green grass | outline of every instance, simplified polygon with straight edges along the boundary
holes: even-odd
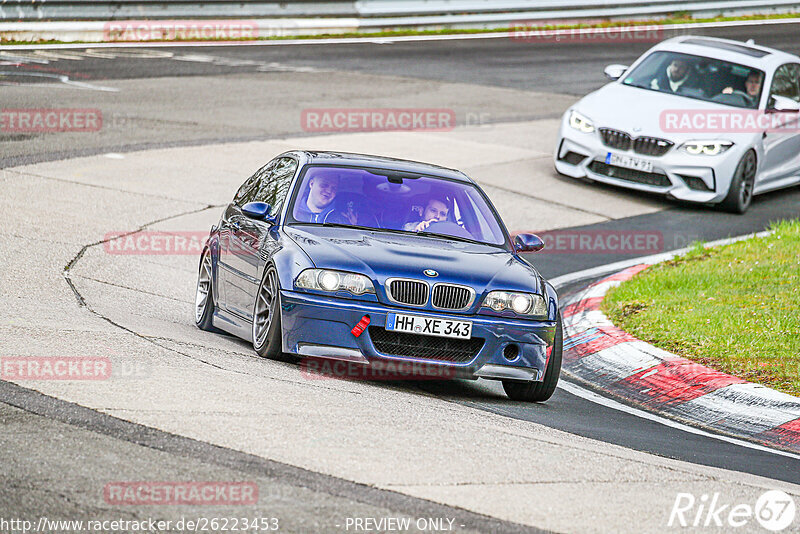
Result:
[[[479,29],[462,29],[446,28],[434,30],[391,30],[372,32],[358,32],[289,36],[275,36],[252,39],[202,39],[202,41],[232,41],[310,39],[365,38],[374,38],[431,35],[450,35],[510,32],[516,30],[530,31],[541,30],[621,27],[652,25],[670,25],[692,23],[783,19],[799,18],[800,13],[764,14],[736,16],[721,16],[706,18],[692,18],[690,14],[682,12],[678,12],[664,18],[649,20],[641,20],[629,21],[619,20],[588,24],[571,24],[534,26],[535,21],[531,21],[532,26]],[[64,42],[55,40],[23,41],[8,40],[0,36],[0,44],[5,45],[36,44],[64,44]],[[178,39],[170,42],[195,42],[195,40]],[[167,42],[164,40],[154,40],[149,42]],[[85,41],[73,41],[72,43],[81,44]]]
[[[698,244],[684,256],[650,267],[608,293],[600,307],[614,324],[643,340],[712,368],[794,395],[800,395],[800,220],[773,224],[774,233],[766,237],[749,239],[722,247],[707,249]]]

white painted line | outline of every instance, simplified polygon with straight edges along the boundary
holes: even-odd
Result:
[[[658,373],[658,369],[654,369],[644,374],[640,377],[640,380],[643,380],[653,375]]]
[[[631,407],[583,388],[562,378],[558,383],[558,387],[586,400],[673,428],[748,448],[800,460],[799,455],[723,435],[719,435],[668,419],[643,410]],[[668,252],[627,260],[572,273],[555,278],[551,282],[556,289],[574,282],[623,270],[627,268],[645,263],[652,264],[667,260],[692,250],[688,247]],[[597,326],[585,321],[588,312],[580,312],[565,320],[565,331],[569,335],[572,330]],[[758,233],[739,236],[708,242],[703,245],[707,248],[724,245],[755,237],[765,237],[773,231],[763,231]],[[602,361],[605,369],[614,363],[639,365],[639,369],[649,367],[641,362],[629,361],[619,362],[616,357]],[[624,343],[601,351],[597,354],[618,351],[626,345],[631,345],[635,343]],[[595,314],[593,318],[604,323],[608,321],[605,315],[594,310]],[[668,353],[643,342],[637,342],[648,346],[649,350],[656,349],[660,352]],[[596,315],[598,312],[603,318]],[[651,371],[647,376],[656,371]],[[582,294],[581,299],[585,298]]]
[[[517,35],[517,32],[491,32],[493,33],[407,36],[385,37],[325,38],[237,41],[171,42],[141,42],[78,43],[17,45],[3,46],[3,50],[60,49],[89,48],[143,48],[176,47],[279,46],[346,44],[389,44],[407,42],[443,41],[460,40],[510,38]],[[740,27],[800,23],[800,18],[778,19],[711,22],[661,25],[645,25],[636,28],[660,28],[666,31],[674,29],[696,29]],[[583,31],[588,33],[598,28],[585,28],[578,30],[551,30],[553,36],[562,35],[574,35]],[[4,30],[0,24],[0,34]]]
[[[747,448],[790,458],[800,460],[800,455],[764,446],[727,436],[715,434],[707,431],[664,418],[646,411],[634,408],[592,392],[562,378],[558,383],[558,387],[585,400],[619,411],[689,433],[702,436]]]

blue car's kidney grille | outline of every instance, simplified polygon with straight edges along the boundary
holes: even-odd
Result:
[[[484,344],[484,338],[458,339],[446,338],[400,332],[390,331],[378,326],[370,326],[368,329],[370,337],[377,351],[386,355],[432,360],[455,363],[465,363],[471,361],[479,352]]]
[[[434,286],[432,294],[432,305],[436,308],[454,310],[461,310],[467,308],[472,302],[474,293],[469,287],[445,284],[438,284]]]
[[[424,306],[428,300],[428,284],[422,281],[395,279],[388,282],[387,292],[391,300],[398,303],[414,306]]]

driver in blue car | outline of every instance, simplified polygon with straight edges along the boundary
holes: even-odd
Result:
[[[442,222],[447,220],[449,210],[447,202],[442,197],[431,197],[428,201],[422,213],[422,221],[412,221],[407,223],[403,226],[403,230],[408,231],[420,232],[426,229],[434,222]]]
[[[334,200],[338,192],[340,178],[338,174],[319,174],[309,179],[309,188],[307,196],[304,201],[297,203],[294,215],[297,220],[301,222],[321,223],[325,222],[326,218],[334,209]]]

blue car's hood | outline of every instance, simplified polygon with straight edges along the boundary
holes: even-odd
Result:
[[[428,237],[376,231],[372,232],[355,229],[314,226],[285,227],[286,233],[305,251],[317,268],[327,268],[362,273],[382,285],[387,278],[398,277],[425,279],[424,270],[433,269],[440,275],[429,281],[457,283],[472,286],[478,295],[487,290],[502,289],[541,293],[540,278],[535,269],[506,250],[495,247]]]

